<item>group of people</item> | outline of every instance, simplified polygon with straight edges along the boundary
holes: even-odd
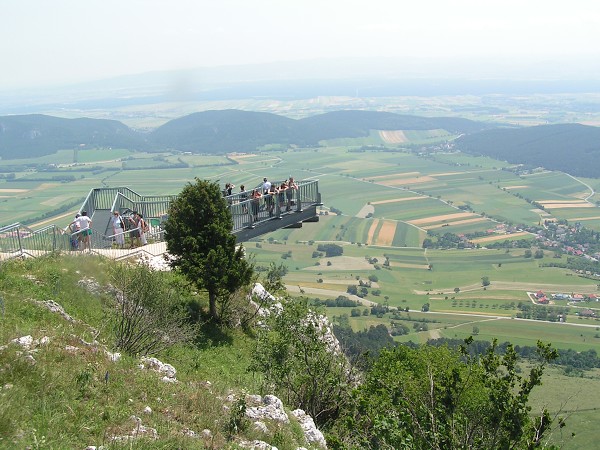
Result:
[[[265,208],[268,212],[269,217],[273,217],[276,205],[282,210],[289,211],[294,204],[295,191],[299,189],[292,176],[278,185],[271,183],[266,176],[263,180],[262,187],[252,190],[249,197],[251,200],[251,210],[253,221],[257,221],[260,209],[260,199],[264,197]],[[244,199],[248,197],[242,184],[241,188],[244,195]]]
[[[118,247],[120,248],[124,248],[125,242],[125,234],[128,228],[131,240],[131,244],[130,248],[146,245],[147,243],[146,233],[149,231],[149,227],[142,214],[136,211],[132,212],[131,216],[127,218],[130,227],[127,227],[125,221],[118,211],[114,211],[111,221],[113,232],[113,236]]]
[[[125,219],[120,214],[118,211],[114,211],[111,220],[111,224],[113,232],[113,238],[119,248],[125,248],[125,239],[126,233],[129,233],[131,240],[131,248],[142,246],[147,244],[146,234],[149,230],[149,226],[144,219],[142,214],[135,211],[133,211],[131,216]],[[70,233],[70,242],[72,250],[82,250],[91,249],[90,240],[92,233],[92,220],[88,216],[86,211],[82,211],[81,214],[76,214],[75,219],[71,222],[67,228]]]

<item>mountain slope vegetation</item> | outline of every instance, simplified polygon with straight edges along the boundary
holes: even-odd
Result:
[[[54,153],[58,150],[80,148],[80,146],[91,147],[109,147],[126,148],[134,150],[141,149],[146,146],[143,136],[118,121],[112,120],[83,118],[67,119],[38,114],[19,116],[8,116],[0,117],[0,155],[1,159],[32,158]]]
[[[557,125],[547,125],[516,129],[497,129],[485,130],[478,133],[463,136],[455,141],[457,149],[467,153],[487,156],[517,164],[524,164],[534,166],[542,166],[551,170],[559,170],[575,175],[596,178],[600,176],[600,128],[576,124],[561,124]]]
[[[339,111],[297,120],[270,113],[254,112],[235,110],[221,110],[195,113],[170,121],[148,134],[139,133],[119,122],[100,119],[66,119],[43,115],[0,116],[0,155],[3,159],[28,158],[51,154],[60,149],[77,148],[83,144],[86,148],[98,148],[109,147],[151,151],[171,150],[213,154],[254,151],[259,147],[269,144],[292,145],[317,145],[323,139],[368,136],[370,129],[385,130],[407,130],[446,129],[454,133],[468,133],[488,128],[489,125],[464,119],[446,118],[428,118],[383,112],[359,111]]]
[[[294,119],[270,113],[235,110],[215,110],[195,113],[170,121],[149,133],[140,133],[115,120],[82,118],[67,119],[37,114],[0,117],[0,159],[32,158],[52,154],[61,149],[92,148],[121,148],[153,152],[169,150],[206,154],[222,154],[230,152],[252,152],[265,145],[274,144],[282,146],[318,146],[321,141],[330,139],[367,137],[372,130],[445,130],[460,137],[455,140],[455,148],[466,153],[489,156],[513,163],[544,167],[551,170],[561,170],[576,176],[597,177],[600,172],[600,128],[576,124],[547,125],[521,128],[499,128],[495,125],[466,119],[445,117],[430,118],[386,112],[350,110],[330,112],[301,119]]]

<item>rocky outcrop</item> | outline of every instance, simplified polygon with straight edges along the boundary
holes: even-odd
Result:
[[[172,365],[162,362],[156,358],[152,357],[142,357],[140,366],[138,367],[142,370],[146,368],[157,372],[163,375],[162,381],[169,383],[173,383],[177,382],[176,375],[176,369]]]
[[[312,417],[307,414],[301,409],[295,409],[291,414],[297,419],[300,424],[304,433],[306,439],[309,443],[318,445],[320,448],[327,449],[327,444],[325,438],[321,431],[317,429],[317,428]]]

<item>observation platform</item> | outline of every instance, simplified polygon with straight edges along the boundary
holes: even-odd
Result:
[[[163,222],[167,219],[169,206],[176,196],[143,196],[126,187],[96,188],[91,190],[79,211],[86,211],[93,222],[89,251],[117,259],[126,258],[139,253],[145,253],[149,256],[156,256],[165,252]],[[290,191],[291,195],[268,194],[258,199],[250,199],[252,190],[245,194],[237,193],[225,198],[232,215],[233,223],[232,233],[236,236],[238,242],[244,242],[261,235],[283,228],[300,228],[304,222],[317,222],[319,218],[317,208],[322,205],[317,180],[296,181],[298,188]],[[54,224],[35,230],[19,223],[11,224],[0,228],[0,261],[8,258],[29,256],[33,257],[56,251],[82,253],[76,248],[78,233],[72,233]],[[131,228],[125,231],[126,244],[124,249],[115,248],[113,230],[110,222],[113,211],[119,211],[124,219],[129,219],[134,211],[141,213],[149,227],[149,231],[145,233],[148,245],[129,249]],[[282,182],[273,181],[276,186]],[[261,185],[255,189],[262,189]]]

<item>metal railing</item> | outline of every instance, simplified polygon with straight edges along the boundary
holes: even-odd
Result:
[[[51,252],[65,250],[69,250],[70,244],[70,233],[54,225],[47,226],[35,231],[19,223],[0,228],[0,260],[14,257],[31,256],[37,256]]]
[[[266,194],[262,194],[262,186],[261,185],[250,191],[233,194],[225,198],[229,205],[233,221],[233,233],[244,228],[253,228],[263,222],[271,220],[274,218],[280,218],[284,215],[296,212],[302,212],[304,205],[311,205],[320,204],[320,197],[317,180],[310,180],[306,181],[297,182],[297,189],[290,189],[280,193]],[[253,191],[259,191],[261,194],[259,198],[251,198]],[[281,185],[276,182],[272,185]]]
[[[108,211],[118,211],[125,217],[133,211],[141,213],[150,227],[145,237],[153,243],[165,241],[162,223],[166,219],[170,203],[176,196],[167,195],[159,196],[143,196],[126,187],[115,188],[95,188],[90,191],[79,211],[86,211],[93,222],[93,232],[89,239],[90,250],[105,253],[110,250],[120,250],[115,245],[115,234],[106,216]],[[251,192],[238,193],[225,197],[233,219],[233,233],[248,228],[254,228],[265,222],[298,212],[303,212],[303,208],[320,204],[320,196],[317,180],[297,181],[297,189],[292,189],[281,193],[267,194],[255,199],[250,198]],[[65,252],[79,250],[81,243],[79,236],[81,232],[50,225],[35,231],[19,222],[0,228],[0,260],[26,256],[37,256],[51,252]],[[139,228],[130,228],[122,231],[127,238],[125,246],[131,246],[131,232]],[[93,217],[97,211],[99,217],[103,217],[101,221],[107,223],[97,223]],[[118,258],[121,253],[116,253],[114,257]],[[262,190],[262,184],[255,189]],[[275,181],[276,186],[281,185]]]

